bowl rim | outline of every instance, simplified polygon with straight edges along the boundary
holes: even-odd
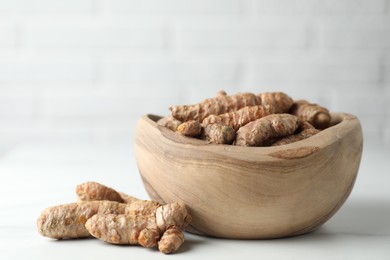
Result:
[[[155,114],[147,114],[142,116],[140,120],[146,123],[153,130],[156,135],[160,135],[161,139],[168,145],[172,145],[181,148],[196,150],[200,151],[205,150],[218,153],[223,153],[227,155],[235,154],[235,157],[240,155],[247,160],[259,160],[259,157],[265,156],[276,160],[281,159],[292,159],[303,158],[340,140],[353,131],[357,129],[361,132],[361,126],[358,118],[352,114],[339,112],[333,112],[331,115],[331,123],[329,127],[321,131],[315,135],[303,140],[288,144],[279,146],[253,147],[240,146],[224,144],[217,144],[191,137],[186,137],[163,126],[158,125],[157,120],[163,117]]]

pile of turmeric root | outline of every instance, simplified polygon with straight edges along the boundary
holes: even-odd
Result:
[[[42,212],[37,221],[38,232],[43,236],[57,239],[76,238],[88,237],[92,236],[109,243],[116,244],[127,244],[140,245],[148,248],[157,246],[160,251],[166,254],[173,253],[181,246],[184,241],[184,236],[183,231],[192,220],[184,204],[180,202],[163,205],[155,201],[147,200],[140,200],[136,198],[117,191],[104,185],[94,182],[87,182],[76,186],[76,192],[78,196],[79,202],[49,207]]]
[[[285,93],[281,92],[274,92],[257,94],[249,93],[238,93],[234,95],[228,95],[225,91],[221,91],[213,98],[209,98],[197,104],[191,105],[170,106],[171,115],[160,119],[158,125],[166,127],[183,135],[202,139],[214,144],[232,144],[240,146],[276,146],[283,145],[305,139],[316,134],[330,125],[331,117],[329,111],[325,108],[316,104],[311,103],[305,100],[299,100],[295,101]]]

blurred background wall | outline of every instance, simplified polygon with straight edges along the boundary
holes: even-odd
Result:
[[[1,150],[23,142],[67,142],[132,144],[136,121],[143,114],[150,113],[166,115],[171,104],[195,103],[211,96],[223,88],[229,93],[244,92],[284,91],[295,99],[304,98],[328,107],[332,111],[342,111],[357,115],[362,122],[366,145],[390,144],[390,0],[141,0],[0,0],[0,144]]]

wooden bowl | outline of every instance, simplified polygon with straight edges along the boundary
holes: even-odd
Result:
[[[226,238],[243,239],[260,239],[292,236],[306,233],[317,229],[331,217],[338,210],[348,197],[353,187],[359,167],[363,144],[362,131],[358,118],[349,114],[335,112],[332,116],[332,126],[305,140],[290,144],[276,147],[247,147],[209,144],[205,141],[186,137],[160,126],[155,123],[160,117],[153,115],[142,116],[137,125],[135,147],[137,164],[146,190],[152,199],[164,204],[179,201],[186,203],[193,219],[187,231],[203,235]]]

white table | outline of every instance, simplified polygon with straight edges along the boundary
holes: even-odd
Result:
[[[38,259],[42,260],[79,259],[105,260],[110,259],[167,259],[171,257],[183,259],[327,259],[390,259],[390,150],[365,147],[357,181],[350,197],[341,209],[318,231],[306,235],[284,239],[266,240],[231,240],[202,237],[186,233],[186,241],[177,254],[169,256],[164,255],[155,249],[148,249],[137,246],[115,246],[93,239],[57,241],[40,236],[36,229],[35,222],[41,211],[48,206],[75,201],[74,189],[77,184],[90,180],[94,180],[141,198],[148,199],[137,170],[132,147],[128,145],[36,144],[29,144],[0,149],[0,173],[1,177],[0,188],[0,259]]]

